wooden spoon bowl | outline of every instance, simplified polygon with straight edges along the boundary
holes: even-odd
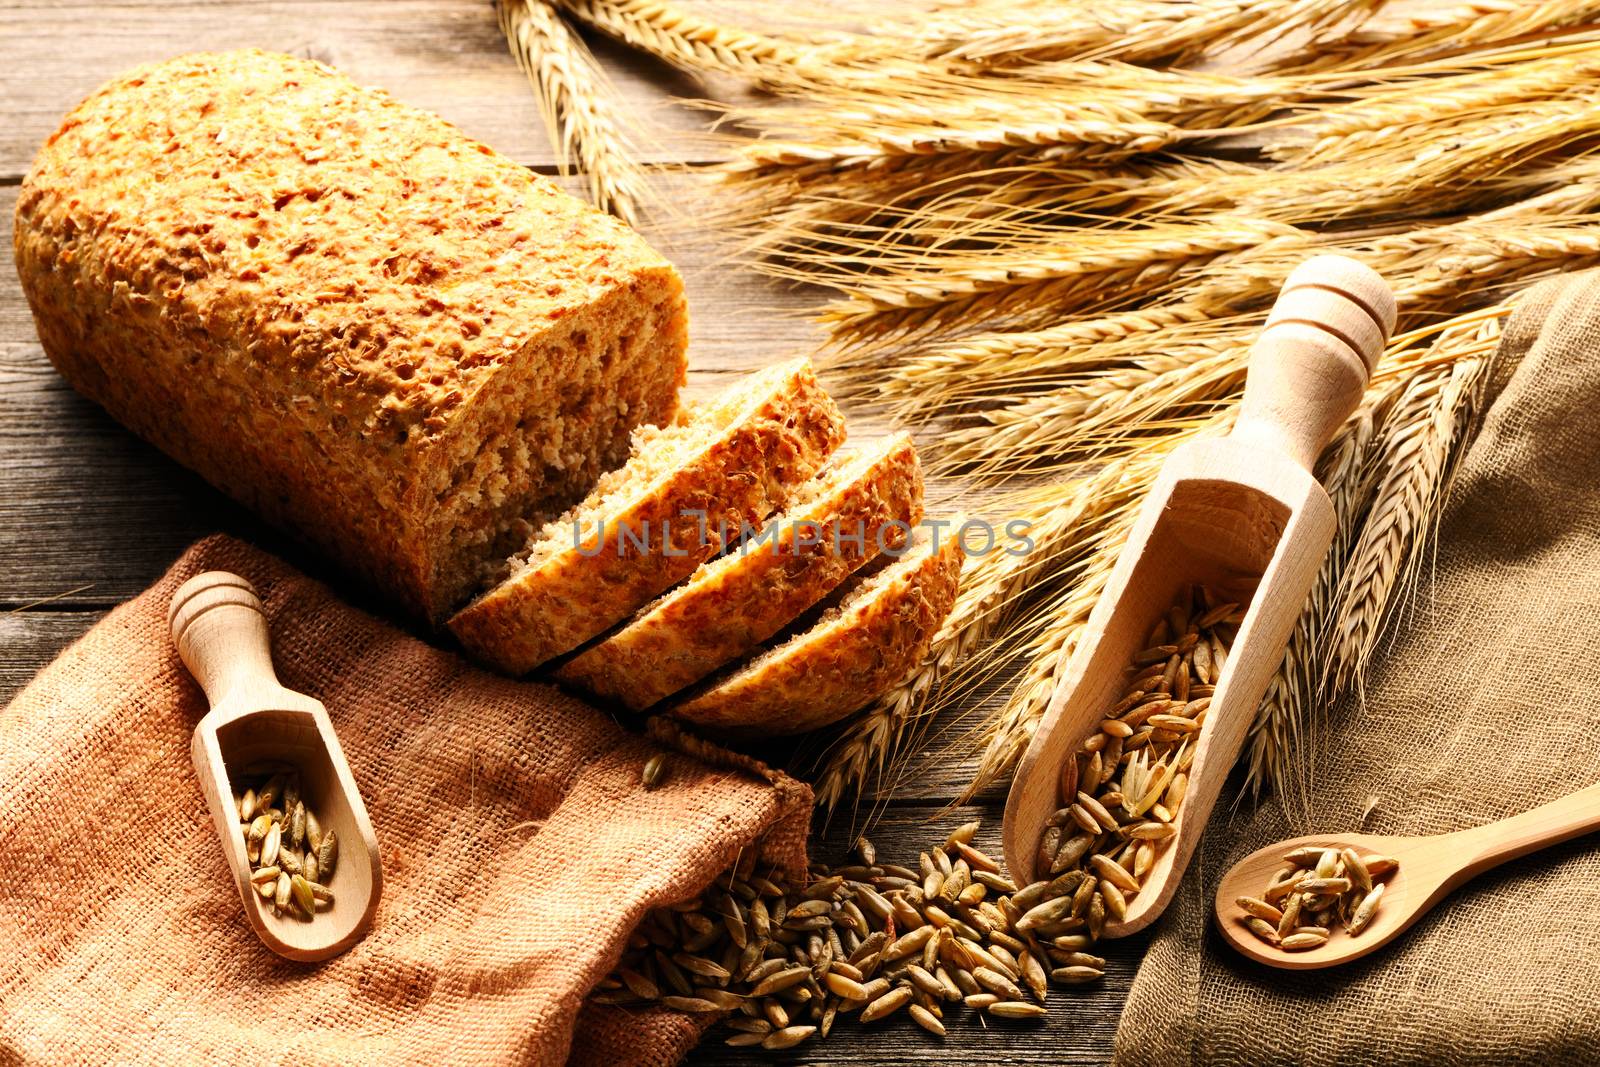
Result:
[[[1429,878],[1417,849],[1444,838],[1403,838],[1356,834],[1324,834],[1288,839],[1252,853],[1228,871],[1219,885],[1215,900],[1216,923],[1223,936],[1234,948],[1259,962],[1285,969],[1319,969],[1358,958],[1389,944],[1449,889]],[[1259,897],[1274,873],[1284,866],[1284,855],[1299,846],[1350,848],[1365,859],[1379,854],[1397,859],[1400,866],[1380,882],[1385,886],[1382,901],[1371,923],[1358,936],[1350,936],[1341,928],[1335,927],[1325,945],[1305,951],[1286,951],[1259,939],[1246,928],[1237,900],[1242,896]],[[1415,896],[1420,884],[1425,896],[1432,888],[1438,891],[1420,902]]]
[[[267,627],[259,599],[246,579],[226,572],[207,572],[190,579],[175,593],[168,620],[179,655],[206,693],[212,709],[197,726],[190,744],[194,765],[251,928],[272,951],[291,959],[313,962],[342,952],[362,937],[375,917],[383,883],[378,847],[365,807],[322,702],[283,687],[273,672]],[[299,773],[304,802],[337,837],[340,851],[332,876],[325,881],[334,896],[331,907],[308,920],[276,915],[250,882],[251,869],[235,799],[235,781],[259,777],[255,769],[288,764]]]
[[[1443,835],[1400,837],[1360,834],[1323,834],[1287,839],[1252,853],[1229,869],[1219,883],[1214,904],[1217,924],[1226,941],[1246,956],[1265,964],[1286,969],[1317,969],[1344,963],[1370,954],[1395,940],[1450,892],[1479,873],[1542,848],[1600,829],[1600,785],[1594,785],[1502,821]],[[1240,896],[1259,897],[1275,872],[1284,865],[1285,854],[1300,846],[1351,848],[1364,859],[1378,854],[1398,860],[1398,868],[1381,881],[1385,889],[1376,913],[1364,931],[1354,937],[1336,928],[1326,944],[1306,951],[1286,951],[1257,938],[1245,927],[1237,901]]]

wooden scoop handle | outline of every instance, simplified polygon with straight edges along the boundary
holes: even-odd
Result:
[[[1245,393],[1233,436],[1275,448],[1309,471],[1333,434],[1356,408],[1393,329],[1396,311],[1392,290],[1376,272],[1353,259],[1325,254],[1304,262],[1288,276],[1263,330],[1251,350]]]
[[[248,694],[257,697],[266,692],[282,689],[272,666],[269,635],[260,600],[247,580],[230,572],[212,571],[193,576],[176,591],[169,613],[169,627],[180,658],[204,690],[212,709]]]

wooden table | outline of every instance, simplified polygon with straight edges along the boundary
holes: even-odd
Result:
[[[0,0],[0,204],[6,257],[17,187],[37,148],[71,107],[106,79],[134,65],[194,50],[258,46],[315,58],[445,117],[493,147],[544,174],[557,169],[529,90],[500,38],[489,0],[127,0],[77,4],[48,0]],[[197,537],[221,529],[262,544],[317,574],[322,566],[184,470],[138,441],[60,381],[44,357],[10,263],[0,273],[0,648],[0,701],[8,699],[42,665],[115,605],[144,589]],[[1090,991],[1052,993],[1052,1014],[1045,1024],[980,1026],[970,1018],[955,1021],[944,1044],[901,1019],[871,1029],[844,1023],[828,1041],[779,1055],[728,1049],[715,1036],[691,1058],[701,1063],[913,1064],[938,1055],[941,1062],[1104,1063],[1144,939],[1106,945],[1110,965],[1104,984]],[[776,286],[686,240],[657,241],[685,272],[691,307],[691,389],[703,393],[741,372],[816,347],[818,337],[804,316],[821,294]],[[976,812],[989,818],[979,843],[998,852],[999,791],[984,795],[976,808],[948,809],[972,770],[970,760],[936,762],[898,784],[894,796],[866,798],[860,809],[879,812],[871,832],[884,858],[915,864],[916,853]],[[702,120],[667,99],[702,93],[690,79],[619,48],[599,45],[597,49],[621,90],[656,134],[661,162],[704,163],[715,157],[715,144],[694,135]],[[817,839],[816,855],[836,859],[852,833],[847,810]],[[681,205],[704,193],[682,176],[664,181]],[[885,427],[855,411],[852,434],[867,436]],[[998,682],[973,698],[988,705],[1005,697]],[[964,727],[932,734],[935,753]],[[981,500],[966,499],[962,507],[981,515]]]

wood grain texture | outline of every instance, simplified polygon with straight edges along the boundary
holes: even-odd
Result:
[[[63,384],[43,356],[9,259],[11,214],[18,184],[39,145],[71,107],[105,80],[134,65],[191,50],[260,46],[320,59],[446,118],[517,161],[549,173],[555,163],[529,89],[500,38],[489,0],[115,0],[93,4],[39,0],[0,0],[0,99],[8,118],[0,134],[0,330],[0,649],[0,703],[7,701],[35,672],[115,605],[145,589],[194,539],[221,529],[249,540],[334,585],[360,606],[373,606],[322,562],[132,436]],[[1112,1034],[1144,943],[1138,937],[1106,945],[1108,976],[1096,989],[1052,992],[1052,1015],[1042,1026],[957,1020],[944,1043],[900,1020],[871,1028],[845,1024],[829,1041],[782,1055],[727,1048],[714,1036],[690,1057],[695,1064],[922,1064],[935,1055],[947,1062],[1098,1064],[1109,1060]],[[658,175],[681,226],[673,235],[647,234],[685,273],[691,311],[691,396],[706,396],[737,374],[816,347],[820,336],[805,316],[824,296],[819,291],[779,286],[729,262],[697,238],[692,221],[712,194],[685,173]],[[985,792],[978,807],[950,811],[951,800],[970,779],[975,761],[933,757],[891,783],[893,798],[875,795],[818,830],[816,856],[837,860],[867,814],[876,818],[873,834],[884,857],[914,862],[917,852],[975,811],[989,817],[979,841],[998,855],[1000,789]],[[604,41],[591,41],[631,111],[648,125],[656,143],[645,155],[658,162],[699,163],[721,156],[717,142],[693,134],[701,125],[696,114],[665,102],[672,97],[707,95],[691,79]],[[964,707],[931,726],[926,749],[937,754],[1007,696],[1004,676],[974,689]],[[961,509],[982,515],[987,493],[965,494],[952,483],[929,483],[930,504],[959,493]],[[825,731],[765,756],[804,762],[831,739]],[[850,408],[852,437],[871,438],[887,431],[886,423]],[[5,610],[73,592],[24,612]],[[733,86],[717,84],[716,95],[728,99]]]
[[[530,90],[502,38],[489,0],[265,0],[259,3],[192,0],[185,2],[55,3],[45,0],[7,1],[0,11],[0,90],[7,121],[0,125],[0,180],[14,180],[26,170],[41,142],[57,128],[64,114],[107,79],[132,67],[190,51],[258,47],[330,63],[362,84],[386,88],[401,100],[437,113],[518,162],[549,169],[556,161]],[[670,100],[704,95],[694,81],[655,61],[643,62],[607,40],[591,38],[630,115],[647,134],[641,156],[652,161],[698,161],[718,156],[716,141],[703,135],[701,117]]]

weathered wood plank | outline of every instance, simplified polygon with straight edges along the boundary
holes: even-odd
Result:
[[[0,612],[0,649],[4,649],[4,655],[0,655],[0,708],[8,703],[36,672],[106,614],[102,611],[74,612],[42,611]]]
[[[517,161],[547,168],[556,162],[530,90],[501,37],[490,0],[159,0],[133,3],[61,3],[32,0],[0,6],[0,97],[7,121],[0,125],[0,180],[13,180],[25,171],[42,141],[57,128],[63,115],[107,79],[134,66],[191,51],[258,47],[307,57],[332,64],[359,82],[385,88],[400,99],[435,112]],[[645,135],[642,156],[655,161],[693,161],[717,157],[715,142],[702,136],[704,117],[669,101],[704,95],[690,78],[598,37],[594,47],[631,116]]]

